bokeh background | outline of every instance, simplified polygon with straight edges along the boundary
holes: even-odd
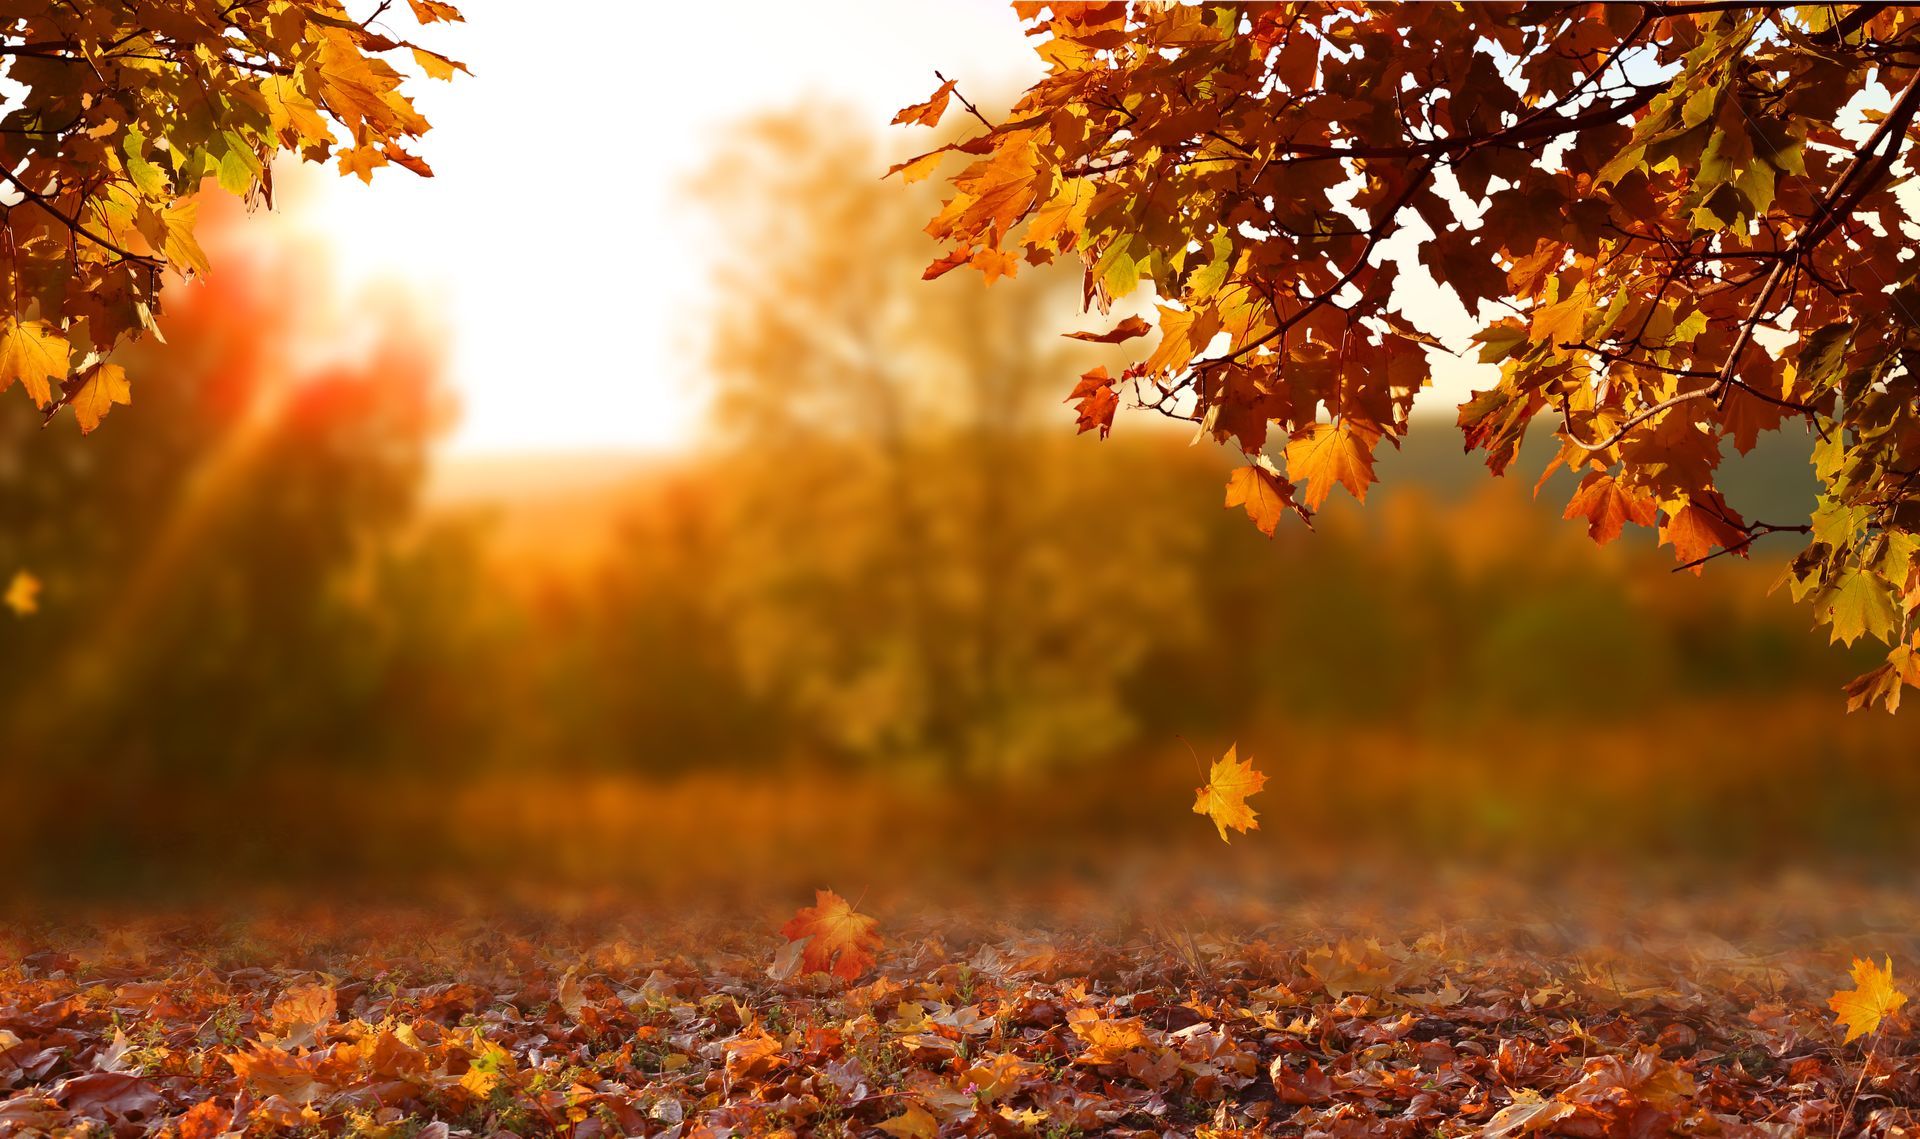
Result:
[[[578,243],[633,212],[696,253],[649,260],[622,248],[531,276],[506,265],[481,309],[440,288],[439,269],[369,285],[369,251],[436,191],[471,196],[456,116],[441,179],[389,194],[285,174],[280,219],[209,202],[214,278],[171,295],[166,340],[134,352],[137,400],[89,439],[0,400],[0,574],[26,568],[44,583],[37,613],[0,616],[0,755],[8,788],[0,844],[6,888],[22,899],[188,899],[256,892],[401,894],[481,887],[552,899],[608,893],[719,907],[828,885],[883,912],[905,898],[1299,896],[1334,878],[1419,893],[1440,882],[1899,880],[1914,853],[1915,721],[1845,710],[1840,684],[1872,663],[1810,631],[1809,613],[1771,592],[1786,543],[1681,575],[1645,530],[1603,550],[1560,516],[1565,476],[1533,493],[1541,446],[1498,481],[1462,449],[1441,390],[1363,509],[1346,500],[1269,541],[1220,500],[1230,458],[1166,422],[1124,412],[1110,440],[1075,435],[1065,397],[1079,371],[1122,354],[1060,337],[1084,326],[1075,269],[1030,267],[989,289],[968,273],[922,283],[938,190],[877,177],[927,140],[896,136],[867,105],[766,87],[654,173],[637,199],[599,182],[591,227],[519,198],[477,242]],[[1202,763],[1234,743],[1270,775],[1258,830],[1227,847],[1189,807]],[[1736,465],[1728,494],[1748,516],[1791,517],[1812,505],[1805,439],[1785,434]],[[1003,93],[1026,51],[1012,17],[964,8],[971,27],[1004,28],[1004,69],[973,61]],[[644,275],[659,305],[629,322],[591,299]],[[476,92],[515,57],[474,50]],[[397,209],[372,236],[354,218]],[[517,346],[489,366],[485,336]]]

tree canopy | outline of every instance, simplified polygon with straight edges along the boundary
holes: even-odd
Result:
[[[429,76],[446,79],[465,66],[390,33],[391,0],[357,21],[339,0],[121,0],[77,5],[56,0],[4,0],[0,52],[12,91],[0,127],[0,283],[7,307],[0,319],[0,391],[17,383],[49,417],[70,405],[83,433],[131,394],[125,370],[109,360],[117,346],[156,329],[164,277],[205,275],[211,267],[194,234],[201,187],[214,182],[228,193],[271,203],[271,160],[283,150],[315,162],[336,160],[340,170],[370,180],[373,169],[393,163],[428,177],[429,165],[405,147],[430,127],[402,89],[404,76],[382,55],[404,51]],[[458,9],[440,0],[406,0],[419,24],[460,20]]]
[[[1782,531],[1807,535],[1786,582],[1840,642],[1872,637],[1890,646],[1885,664],[1851,685],[1852,704],[1897,706],[1903,684],[1920,684],[1920,580],[1920,303],[1911,222],[1899,191],[1920,98],[1920,10],[1887,3],[1774,8],[1727,3],[1429,4],[1015,4],[1049,70],[996,122],[947,82],[895,122],[933,125],[958,108],[975,129],[893,171],[917,182],[954,152],[968,159],[928,231],[946,245],[927,277],[968,264],[990,281],[1062,257],[1084,263],[1084,301],[1102,311],[1150,284],[1151,320],[1129,315],[1101,338],[1119,344],[1158,329],[1157,343],[1115,376],[1096,369],[1071,389],[1081,430],[1109,431],[1121,400],[1181,419],[1244,455],[1225,498],[1271,535],[1289,514],[1308,520],[1337,486],[1364,500],[1381,444],[1399,445],[1441,339],[1431,312],[1412,311],[1396,282],[1423,271],[1458,298],[1499,381],[1458,408],[1466,445],[1504,474],[1530,428],[1550,431],[1558,447],[1544,475],[1564,466],[1580,477],[1567,509],[1600,544],[1645,525],[1687,570]],[[1748,519],[1715,482],[1723,458],[1790,424],[1806,430],[1821,492],[1809,518]]]

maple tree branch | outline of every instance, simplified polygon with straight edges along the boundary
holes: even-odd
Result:
[[[1843,220],[1898,159],[1907,130],[1920,108],[1920,73],[1916,73],[1899,95],[1894,106],[1816,206],[1806,225],[1791,238],[1762,282],[1761,289],[1713,383],[1653,404],[1623,421],[1610,436],[1591,444],[1567,433],[1568,440],[1589,453],[1605,450],[1621,442],[1631,430],[1662,412],[1696,398],[1710,397],[1721,402],[1733,381],[1733,375],[1782,279]],[[1878,148],[1889,139],[1894,140],[1883,152]]]
[[[952,93],[954,98],[960,102],[964,109],[979,121],[990,131],[996,129],[994,124],[984,116],[981,110],[958,91],[957,82]],[[942,73],[936,70],[935,77],[943,84],[950,82]]]
[[[1446,137],[1407,145],[1390,146],[1338,145],[1284,141],[1275,145],[1273,156],[1287,156],[1302,160],[1360,158],[1455,158],[1485,146],[1508,146],[1554,137],[1618,119],[1645,107],[1670,85],[1664,82],[1633,86],[1633,95],[1568,116],[1553,116],[1545,113],[1566,106],[1565,99],[1509,127],[1478,134]]]
[[[1783,525],[1756,522],[1744,527],[1748,532],[1745,538],[1700,557],[1673,567],[1670,572],[1676,573],[1696,568],[1720,557],[1746,550],[1759,538],[1776,533],[1792,533],[1809,534],[1812,530],[1811,524]]]
[[[98,235],[74,217],[65,214],[46,196],[34,190],[21,180],[12,169],[0,163],[0,176],[17,189],[25,198],[39,206],[58,220],[75,235],[82,237],[122,259],[155,268],[162,268],[167,263],[161,258],[129,252],[111,241]]]
[[[1712,384],[1702,388],[1686,392],[1652,404],[1622,421],[1613,433],[1598,442],[1588,443],[1571,435],[1570,422],[1563,417],[1563,430],[1570,442],[1586,451],[1595,452],[1605,450],[1619,443],[1637,426],[1667,410],[1708,394],[1713,390]]]
[[[0,56],[17,56],[46,57],[49,53],[71,51],[74,45],[71,40],[45,40],[24,42],[13,44],[0,44]]]
[[[1409,181],[1407,186],[1370,229],[1359,255],[1331,286],[1306,300],[1306,304],[1292,315],[1278,321],[1275,328],[1227,354],[1195,363],[1190,370],[1196,372],[1233,361],[1283,335],[1307,317],[1329,302],[1354,279],[1365,266],[1377,246],[1396,230],[1395,218],[1425,186],[1440,160],[1437,156],[1429,159]]]

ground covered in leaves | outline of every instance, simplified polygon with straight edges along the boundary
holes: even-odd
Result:
[[[0,938],[0,1135],[93,1132],[191,1137],[288,1132],[374,1136],[701,1136],[768,1135],[1016,1136],[1139,1135],[1389,1137],[1902,1135],[1915,1126],[1920,1066],[1903,1013],[1847,1044],[1826,1005],[1855,953],[1912,951],[1911,934],[1835,940],[1786,928],[1759,909],[1733,938],[1674,923],[1616,929],[1482,919],[1367,924],[1324,913],[1240,911],[1203,917],[1024,921],[883,913],[878,964],[855,979],[783,973],[778,919],[645,919],[630,911],[566,918],[364,910],[274,918],[151,917],[11,924]]]

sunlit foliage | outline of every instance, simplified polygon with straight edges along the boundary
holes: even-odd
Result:
[[[370,180],[374,169],[394,163],[425,177],[432,171],[409,147],[429,126],[402,89],[403,74],[382,57],[403,52],[426,74],[446,80],[464,66],[394,35],[391,2],[356,20],[340,0],[270,0],[252,3],[164,0],[77,4],[46,0],[9,0],[0,6],[0,57],[10,89],[0,132],[0,391],[17,383],[48,417],[70,405],[83,432],[92,431],[113,406],[132,399],[127,371],[109,358],[122,343],[157,332],[163,287],[168,277],[204,277],[212,267],[196,233],[202,185],[270,204],[273,158],[284,151]],[[440,0],[406,0],[418,23],[459,20],[458,10]]]
[[[1902,684],[1920,683],[1913,610],[1920,539],[1920,399],[1913,229],[1896,191],[1920,99],[1913,53],[1920,25],[1912,6],[1355,4],[1018,4],[1048,71],[1001,120],[990,121],[950,81],[898,122],[967,118],[972,134],[894,169],[908,181],[929,177],[947,151],[967,160],[928,230],[946,246],[927,276],[971,264],[989,281],[1064,257],[1084,266],[1084,299],[1101,310],[1151,284],[1159,339],[1128,368],[1096,382],[1235,448],[1244,458],[1227,497],[1270,534],[1288,510],[1305,519],[1337,488],[1364,499],[1382,443],[1398,445],[1437,344],[1429,313],[1407,311],[1395,279],[1425,272],[1458,299],[1500,381],[1459,408],[1466,443],[1504,473],[1530,427],[1544,419],[1558,446],[1550,463],[1581,475],[1568,510],[1603,544],[1630,522],[1652,527],[1686,569],[1783,530],[1811,536],[1787,581],[1840,642],[1871,638],[1891,647],[1884,665],[1855,683],[1851,702],[1897,704]],[[1721,457],[1789,424],[1810,435],[1822,493],[1810,516],[1752,520],[1722,493]],[[1082,416],[1110,420],[1111,400]]]

